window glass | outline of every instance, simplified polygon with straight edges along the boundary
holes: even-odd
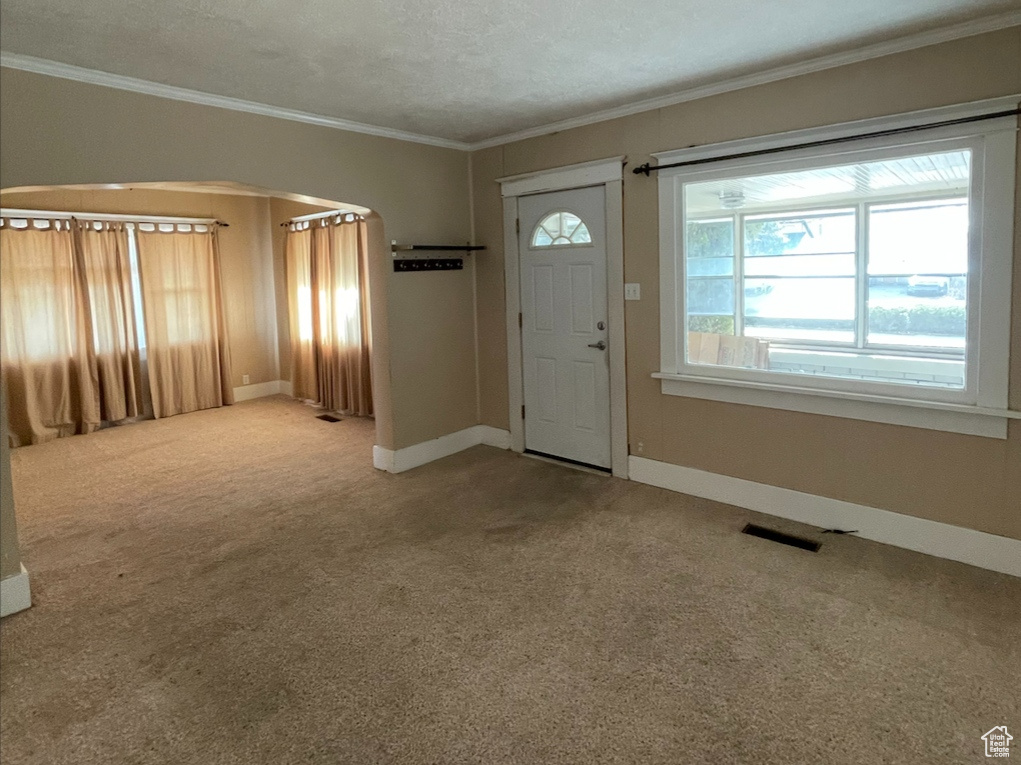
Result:
[[[970,151],[957,151],[684,184],[684,347],[690,364],[746,367],[775,372],[937,387],[963,388],[966,349]]]
[[[686,227],[688,325],[691,331],[713,331],[725,334],[734,334],[734,218],[689,222]]]
[[[531,248],[542,248],[562,246],[570,246],[591,243],[592,239],[588,228],[578,216],[566,211],[559,211],[546,216],[538,225],[533,233],[531,243]]]
[[[750,215],[744,217],[744,239],[743,324],[747,335],[765,338],[844,343],[854,342],[855,296],[855,211],[851,208],[831,211],[812,211],[781,215]]]
[[[867,346],[919,347],[963,350],[965,346],[967,314],[968,230],[968,206],[966,197],[935,201],[873,205],[869,207],[868,316]]]

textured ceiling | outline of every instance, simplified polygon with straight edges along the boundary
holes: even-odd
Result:
[[[520,0],[510,3],[452,0],[397,0],[385,3],[359,3],[348,0],[134,0],[131,4],[112,0],[4,0],[0,6],[0,47],[5,51],[240,99],[458,141],[477,141],[784,64],[1020,9],[1021,0],[785,0],[781,3],[758,0],[648,0],[637,4],[606,0]]]

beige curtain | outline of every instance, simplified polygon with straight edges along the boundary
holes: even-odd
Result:
[[[173,231],[136,231],[143,308],[146,328],[148,368],[154,415],[158,418],[233,403],[229,353],[221,288],[216,227],[210,227],[207,231],[185,230],[175,226]]]
[[[108,421],[117,421],[140,415],[143,411],[140,358],[134,312],[128,233],[123,222],[76,222],[73,227],[80,272],[84,273],[89,302],[101,419]]]
[[[91,432],[100,422],[96,380],[89,352],[90,324],[87,300],[75,262],[74,241],[69,220],[40,221],[25,228],[16,228],[6,218],[0,229],[0,311],[2,315],[2,374],[8,390],[10,436],[14,446],[43,442],[62,436]]]
[[[289,319],[292,360],[292,392],[295,397],[315,401],[319,400],[317,370],[313,326],[312,273],[312,230],[308,228],[298,230],[288,229],[285,241],[286,268],[289,302]]]
[[[287,233],[287,259],[292,345],[292,383],[295,396],[315,401],[331,411],[363,416],[372,414],[371,363],[366,227],[363,220],[319,220],[303,231],[294,227]]]
[[[17,446],[95,430],[103,420],[120,420],[140,413],[140,372],[136,329],[134,324],[127,233],[121,224],[96,224],[62,220],[38,220],[17,226],[5,218],[0,229],[0,303],[2,307],[2,370],[9,397],[9,424],[11,441]]]

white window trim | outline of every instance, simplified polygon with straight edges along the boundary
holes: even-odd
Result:
[[[798,149],[764,157],[724,160],[705,165],[659,170],[660,228],[661,369],[652,376],[661,380],[662,393],[1006,439],[1007,421],[1021,416],[1007,409],[1010,336],[1011,271],[1013,255],[1014,193],[1017,117],[1006,117],[962,126],[938,128],[913,134],[869,139],[818,149]],[[734,368],[688,365],[682,355],[679,318],[685,316],[683,260],[680,256],[683,235],[682,184],[723,174],[779,172],[808,158],[828,158],[838,163],[857,153],[942,141],[956,141],[978,135],[983,150],[973,157],[973,201],[982,214],[982,224],[971,228],[969,271],[980,276],[969,280],[969,304],[981,312],[981,322],[969,322],[967,378],[973,387],[954,392],[803,376]],[[659,163],[680,162],[947,120],[1016,108],[1017,97],[827,127],[654,154]],[[1011,167],[1010,173],[983,174],[986,167]]]

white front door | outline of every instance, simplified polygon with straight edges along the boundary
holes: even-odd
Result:
[[[522,197],[519,204],[519,250],[521,285],[525,449],[602,468],[611,466],[606,250],[605,187],[601,186]]]

